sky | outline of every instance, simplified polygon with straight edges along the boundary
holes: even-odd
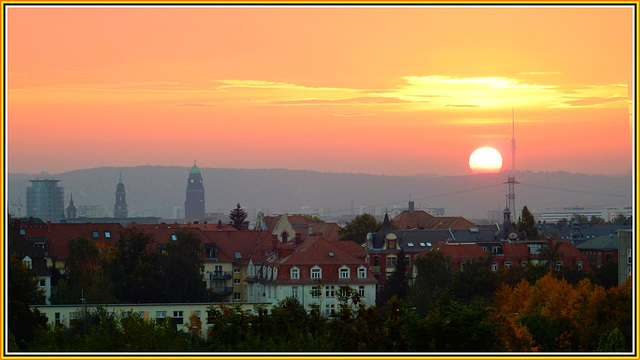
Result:
[[[433,174],[446,175],[471,175],[468,158],[477,147],[493,147],[503,155],[503,170],[511,167],[512,117],[515,121],[516,169],[523,171],[563,171],[592,174],[623,174],[632,168],[633,7],[539,6],[279,6],[110,6],[11,6],[6,9],[5,84],[8,173],[56,174],[77,169],[155,165],[222,168],[277,168],[393,175]]]

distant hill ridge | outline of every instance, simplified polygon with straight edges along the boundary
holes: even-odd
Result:
[[[325,173],[307,170],[200,168],[204,181],[206,211],[228,213],[239,203],[245,208],[263,209],[272,214],[300,212],[302,206],[321,208],[333,215],[348,214],[353,206],[357,212],[361,205],[367,206],[370,212],[374,206],[382,209],[406,205],[411,198],[418,208],[445,208],[445,215],[463,216],[469,219],[485,219],[489,210],[504,210],[507,191],[507,173],[475,175],[447,176],[422,175],[398,176],[345,173]],[[115,199],[115,191],[120,172],[126,189],[129,214],[141,213],[171,219],[174,206],[184,206],[189,167],[163,166],[138,166],[134,167],[106,167],[78,170],[53,175],[44,173],[39,175],[7,173],[7,197],[11,210],[15,211],[11,204],[20,201],[26,204],[26,189],[31,179],[55,178],[60,179],[65,192],[65,208],[72,193],[75,206],[100,205],[111,217]],[[534,210],[554,209],[573,206],[631,206],[633,179],[631,172],[619,175],[591,175],[562,172],[516,172],[516,207],[525,205]],[[26,215],[26,208],[23,204],[22,215]]]

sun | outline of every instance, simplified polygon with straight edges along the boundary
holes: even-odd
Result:
[[[469,159],[469,166],[474,174],[489,173],[496,173],[500,171],[502,167],[502,158],[499,152],[493,148],[487,147],[481,147],[483,148],[476,149],[471,155]]]

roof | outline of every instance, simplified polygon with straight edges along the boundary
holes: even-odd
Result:
[[[482,248],[475,244],[465,243],[443,243],[436,245],[435,250],[440,251],[449,256],[455,260],[463,260],[477,258],[486,255],[486,252]]]
[[[46,262],[44,250],[33,246],[30,242],[20,235],[19,230],[12,226],[8,226],[9,244],[9,251],[11,255],[15,255],[19,260],[23,260],[27,255],[31,260],[31,267],[36,275],[40,276],[51,275]]]
[[[426,224],[427,224],[433,220],[434,216],[430,214],[423,210],[415,210],[413,211],[405,210],[392,219],[392,223],[398,229],[412,229],[414,228],[421,229],[425,228]]]
[[[515,260],[513,259],[520,260],[518,259],[528,260],[529,256],[529,249],[526,243],[507,243],[502,243],[502,251],[506,260]]]
[[[595,238],[588,240],[581,244],[576,246],[579,250],[618,250],[618,237],[617,233],[613,234],[599,236]]]
[[[304,283],[319,282],[315,279],[311,280],[310,269],[313,267],[318,266],[322,268],[322,283],[376,283],[377,281],[370,271],[367,271],[367,277],[362,279],[357,277],[357,269],[361,267],[369,268],[364,258],[352,254],[348,251],[353,248],[349,242],[340,242],[328,241],[320,237],[310,237],[309,239],[299,244],[289,244],[295,246],[291,253],[281,258],[276,258],[265,263],[265,266],[273,266],[280,269],[276,282],[281,283]],[[340,279],[338,269],[347,266],[351,271],[351,275],[349,279]],[[300,279],[291,279],[289,270],[294,266],[300,269]]]

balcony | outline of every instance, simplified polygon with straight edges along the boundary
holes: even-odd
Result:
[[[233,288],[231,287],[212,287],[211,289],[215,294],[224,295],[229,295],[233,293]]]
[[[371,266],[370,269],[372,273],[372,274],[376,275],[380,275],[381,271],[381,270],[380,266]]]
[[[210,280],[222,280],[229,279],[232,277],[232,273],[228,271],[211,271],[210,274]]]

